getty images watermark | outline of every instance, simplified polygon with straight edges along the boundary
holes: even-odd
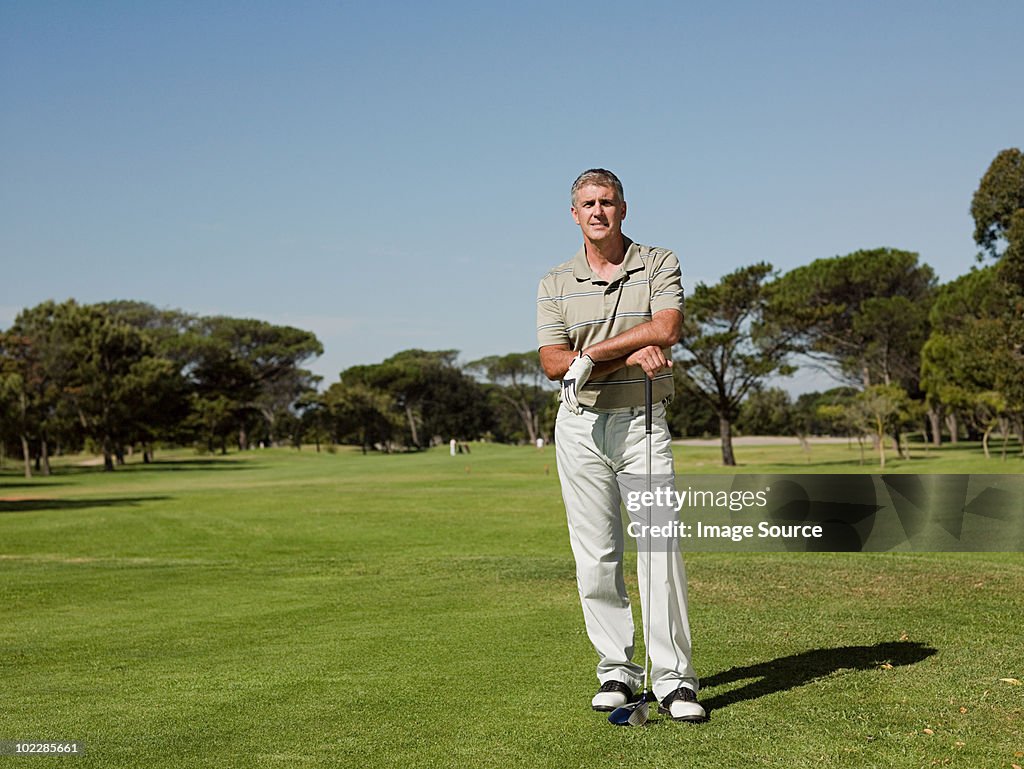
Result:
[[[624,476],[619,485],[628,518],[626,533],[645,548],[649,536],[651,549],[679,548],[690,551],[1024,551],[1024,475],[782,475],[688,476],[686,488],[678,488],[672,476],[653,476],[649,491],[646,476]]]
[[[690,487],[681,492],[666,486],[657,489],[627,492],[625,502],[626,511],[632,514],[626,531],[633,539],[641,539],[647,536],[666,539],[727,539],[737,543],[752,537],[777,539],[782,538],[823,538],[824,528],[819,524],[772,524],[762,520],[755,525],[707,523],[699,519],[689,523],[679,520],[668,520],[659,524],[649,523],[639,515],[649,509],[668,510],[677,514],[684,508],[716,508],[737,512],[753,508],[767,508],[770,486],[754,491],[728,491],[696,490]]]

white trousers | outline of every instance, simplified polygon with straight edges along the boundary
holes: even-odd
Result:
[[[643,666],[634,662],[634,623],[623,576],[624,529],[620,510],[623,475],[633,482],[646,476],[646,437],[643,407],[609,413],[586,410],[578,416],[561,405],[555,424],[556,456],[576,569],[577,581],[588,636],[598,655],[597,676],[600,682],[619,680],[638,692],[643,683]],[[687,610],[687,591],[685,570],[678,546],[653,548],[650,563],[650,596],[646,596],[648,564],[645,551],[637,556],[642,613],[650,609],[648,641],[652,665],[653,690],[659,701],[681,685],[698,690],[698,679],[691,662],[691,640]],[[652,473],[664,477],[674,476],[670,436],[662,403],[653,408]]]

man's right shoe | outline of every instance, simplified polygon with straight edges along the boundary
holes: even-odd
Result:
[[[592,700],[592,709],[601,712],[609,712],[636,700],[636,696],[629,686],[619,681],[612,680],[604,682]]]
[[[707,718],[706,712],[697,699],[696,693],[688,687],[680,686],[664,698],[659,705],[658,712],[664,715],[668,715],[673,721],[681,722],[698,723],[704,722]]]

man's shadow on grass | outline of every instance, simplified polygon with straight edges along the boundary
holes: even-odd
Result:
[[[740,702],[791,689],[843,670],[870,670],[884,665],[899,666],[915,664],[937,653],[935,648],[916,642],[885,642],[869,646],[850,646],[811,650],[748,666],[734,667],[701,680],[702,690],[750,679],[756,679],[741,687],[701,701],[708,712]]]

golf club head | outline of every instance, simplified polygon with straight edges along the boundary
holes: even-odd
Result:
[[[628,719],[629,725],[636,726],[642,726],[647,722],[649,713],[649,704],[645,698],[640,704],[630,715]]]
[[[629,725],[636,726],[642,726],[648,721],[649,707],[646,697],[640,700],[620,707],[612,711],[608,717],[608,722],[614,725],[625,726]]]

